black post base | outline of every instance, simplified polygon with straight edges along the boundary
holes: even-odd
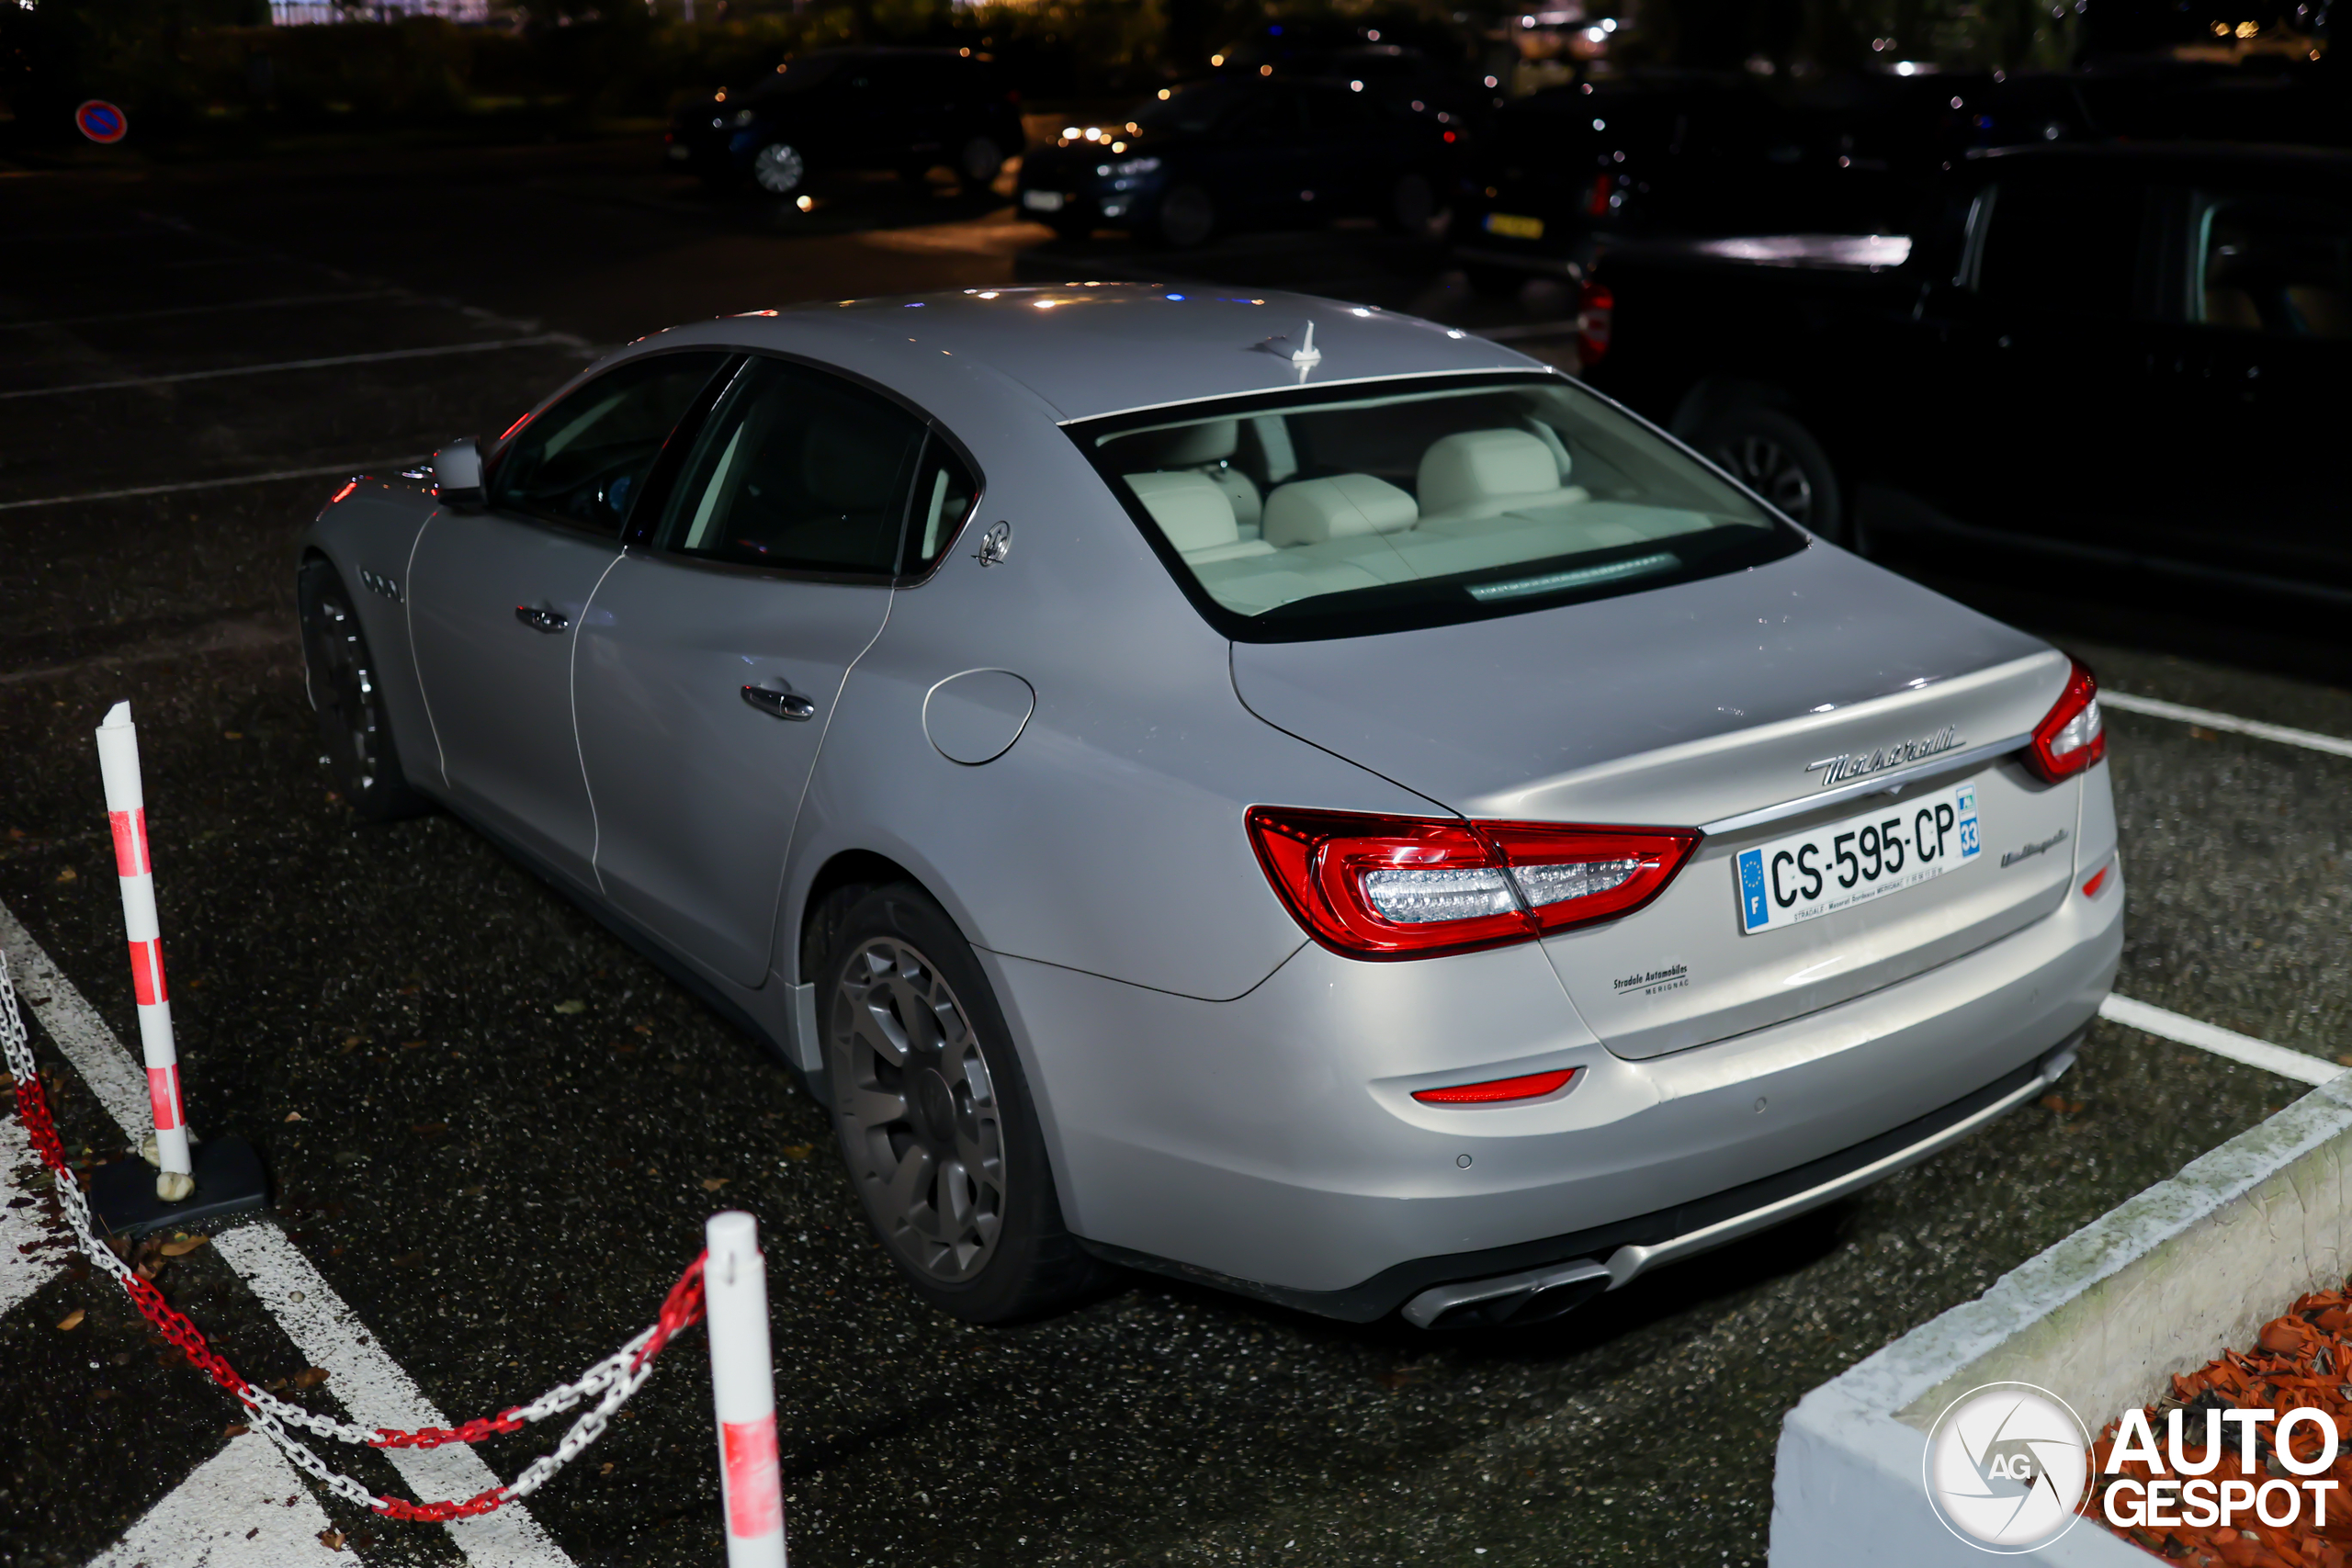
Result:
[[[189,1198],[176,1203],[165,1203],[155,1195],[156,1169],[136,1156],[96,1168],[86,1183],[86,1198],[101,1229],[130,1239],[166,1227],[191,1228],[236,1213],[265,1208],[267,1204],[267,1177],[257,1153],[243,1138],[229,1135],[209,1139],[193,1146],[190,1156],[195,1190]]]

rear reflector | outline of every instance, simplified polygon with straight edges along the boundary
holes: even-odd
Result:
[[[1659,894],[1690,856],[1701,836],[1690,829],[1573,826],[1385,816],[1259,807],[1247,813],[1248,827],[1268,879],[1295,919],[1323,945],[1351,957],[1380,959],[1433,956],[1530,940],[1547,932],[1631,913]]]
[[[1598,364],[1608,352],[1611,344],[1613,321],[1613,293],[1607,286],[1587,280],[1580,285],[1577,343],[1580,367],[1589,368]]]
[[[2081,892],[2087,897],[2096,897],[2105,883],[2112,868],[2111,864],[2103,866],[2082,884]]]
[[[1539,1098],[1557,1091],[1570,1081],[1577,1069],[1572,1068],[1502,1079],[1414,1091],[1414,1100],[1433,1104],[1486,1104]]]
[[[2055,705],[2036,728],[2024,757],[2030,768],[2047,782],[2056,783],[2085,771],[2104,758],[2106,747],[2102,716],[2097,701],[2098,684],[2090,669],[2075,660],[2069,680]]]

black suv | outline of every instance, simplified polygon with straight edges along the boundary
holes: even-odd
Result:
[[[838,169],[885,169],[917,180],[946,164],[967,188],[986,187],[1024,144],[1018,98],[989,59],[958,50],[873,48],[818,51],[788,60],[764,79],[694,100],[677,112],[668,137],[668,159],[719,185],[749,179],[771,196],[793,197],[819,173]]]

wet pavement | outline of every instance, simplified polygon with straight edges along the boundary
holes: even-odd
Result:
[[[680,319],[854,293],[1159,273],[1178,262],[1113,243],[1059,250],[994,201],[877,185],[842,189],[808,215],[712,197],[656,171],[650,144],[626,143],[0,178],[0,898],[125,1040],[136,1037],[90,731],[112,701],[134,700],[191,1121],[263,1146],[281,1188],[276,1222],[451,1418],[494,1412],[579,1371],[647,1322],[717,1206],[752,1209],[767,1246],[792,1555],[802,1564],[1760,1562],[1779,1418],[1801,1394],[2290,1100],[2296,1084],[2102,1022],[2058,1096],[1855,1198],[1521,1332],[1430,1337],[1395,1323],[1353,1327],[1140,1277],[1068,1315],[1004,1330],[966,1328],[919,1307],[865,1232],[817,1107],[763,1051],[453,818],[357,827],[322,771],[292,628],[290,539],[348,465],[418,456],[457,433],[499,429],[594,351]],[[2352,849],[2352,761],[2118,712],[2109,716],[2131,912],[2120,992],[2320,1056],[2352,1051],[2352,939],[2342,872]],[[117,1291],[70,1269],[0,1316],[0,1564],[84,1563],[226,1444],[236,1406],[153,1343]],[[2141,614],[2129,593],[2019,597],[2012,581],[1937,580],[2085,656],[2111,688],[2352,737],[2352,697],[2278,629]],[[707,1564],[720,1551],[703,1343],[689,1335],[605,1438],[528,1506],[576,1563]],[[1559,301],[1476,302],[1426,245],[1341,232],[1235,241],[1181,265],[1245,285],[1306,287],[1484,326],[1556,319]],[[307,1362],[213,1248],[169,1261],[160,1284],[255,1381],[298,1378]],[[445,1531],[380,1521],[322,1496],[345,1547],[366,1562],[463,1562]],[[116,1156],[121,1137],[37,1026],[70,1148]],[[288,471],[302,477],[33,506],[8,503]],[[557,1435],[543,1427],[482,1448],[509,1477]],[[378,1455],[333,1455],[372,1490],[406,1490]],[[209,372],[322,358],[345,364],[229,376]],[[287,1394],[332,1409],[334,1383]]]

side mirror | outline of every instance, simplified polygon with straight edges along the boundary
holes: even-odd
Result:
[[[435,496],[451,510],[470,510],[481,507],[486,502],[481,460],[476,441],[462,438],[435,452],[432,460]]]

